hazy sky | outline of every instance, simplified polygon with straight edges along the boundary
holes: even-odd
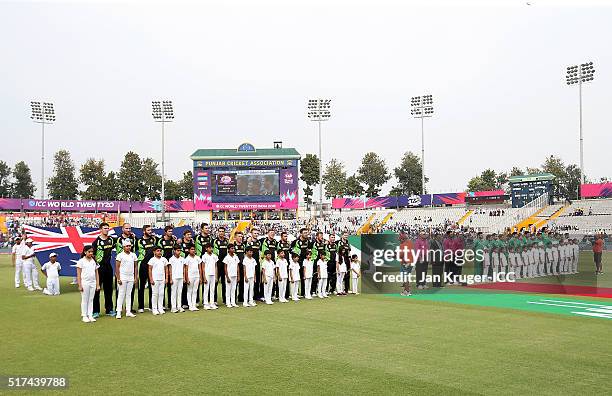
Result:
[[[610,163],[612,112],[612,4],[605,2],[563,2],[564,6],[550,6],[551,1],[506,1],[496,7],[472,3],[455,8],[443,1],[434,6],[421,7],[428,2],[386,1],[248,1],[182,3],[0,2],[0,134],[2,138],[2,158],[11,165],[20,160],[29,161],[36,186],[40,176],[40,126],[30,121],[29,100],[53,100],[58,122],[46,129],[47,174],[51,173],[53,152],[62,147],[70,150],[78,166],[89,157],[104,158],[108,168],[117,169],[125,152],[132,149],[144,156],[160,157],[160,128],[151,118],[150,100],[172,98],[177,120],[167,128],[166,175],[175,179],[192,166],[188,156],[198,148],[233,148],[247,141],[258,147],[270,147],[273,140],[283,140],[285,147],[296,147],[302,155],[318,151],[317,126],[306,119],[306,100],[311,97],[333,98],[332,119],[324,124],[324,162],[333,157],[344,162],[350,174],[355,171],[365,151],[378,152],[392,169],[406,150],[420,153],[420,122],[410,117],[410,96],[433,93],[436,115],[425,122],[426,166],[430,192],[463,191],[469,178],[488,167],[498,170],[539,165],[547,154],[559,155],[567,162],[578,163],[578,86],[565,86],[565,66],[593,60],[596,68],[595,80],[583,89],[586,174],[593,179],[612,175]]]

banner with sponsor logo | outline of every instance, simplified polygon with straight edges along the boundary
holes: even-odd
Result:
[[[50,211],[73,212],[145,212],[157,212],[161,211],[162,201],[131,202],[129,201],[99,201],[77,200],[63,200],[13,199],[0,198],[0,210],[25,211]],[[165,201],[166,211],[172,212],[181,211],[194,211],[194,206],[193,201]]]
[[[332,209],[353,209],[376,208],[414,207],[431,205],[431,195],[415,195],[411,196],[391,196],[368,198],[334,198],[332,201]]]
[[[600,197],[603,198],[608,198],[612,197],[612,182],[605,182],[607,183],[589,184],[581,184],[581,197],[588,198],[596,198]]]

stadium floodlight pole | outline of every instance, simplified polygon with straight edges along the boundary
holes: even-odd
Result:
[[[425,195],[425,163],[424,159],[425,155],[424,144],[424,118],[432,117],[434,111],[433,104],[433,99],[432,95],[426,95],[422,96],[418,96],[412,97],[411,102],[411,115],[415,118],[421,118],[422,151],[421,149],[422,171],[422,194]]]
[[[323,182],[322,178],[323,174],[322,145],[321,122],[329,120],[331,113],[330,109],[331,107],[331,99],[309,99],[307,106],[308,110],[307,114],[309,119],[318,123],[319,144],[319,159],[320,163],[319,170],[319,196],[320,210],[319,214],[321,221],[323,218]]]
[[[568,66],[566,69],[566,84],[569,85],[578,84],[579,98],[579,133],[580,167],[580,184],[584,184],[585,180],[583,158],[583,137],[582,114],[582,84],[593,80],[595,71],[594,69],[593,62],[589,62],[578,65]],[[581,198],[579,193],[578,199]]]
[[[41,189],[40,193],[43,200],[45,199],[45,133],[45,124],[52,124],[55,120],[54,104],[49,102],[31,101],[31,112],[32,110],[31,119],[36,123],[40,123],[42,129],[41,138],[42,142],[41,147]]]
[[[152,115],[155,122],[161,122],[161,174],[162,178],[161,183],[161,200],[162,222],[166,225],[165,206],[165,123],[174,121],[173,103],[169,100],[162,101],[152,101]]]

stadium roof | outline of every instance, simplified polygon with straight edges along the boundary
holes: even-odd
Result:
[[[193,160],[207,160],[230,159],[298,159],[302,158],[295,148],[260,148],[256,149],[251,145],[242,144],[238,149],[199,149],[192,154],[190,158]]]
[[[554,180],[555,176],[550,173],[533,173],[535,174],[524,175],[512,176],[508,178],[509,184],[520,182],[541,181]]]

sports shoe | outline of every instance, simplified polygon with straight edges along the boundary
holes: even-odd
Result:
[[[172,308],[171,313],[177,313],[180,311],[173,309]]]
[[[248,304],[252,307],[254,307],[258,305],[254,302],[252,302]]]
[[[82,322],[86,323],[90,323],[90,321],[88,317],[84,316],[82,318]]]
[[[90,322],[96,322],[96,320],[94,316],[89,316],[88,318]]]
[[[110,316],[114,316],[118,313],[116,311],[112,310],[106,314]]]
[[[121,314],[118,313],[116,316],[116,319],[121,319],[122,318]],[[127,317],[127,314],[126,315]]]
[[[203,306],[204,310],[210,310],[213,308],[208,304],[207,304]]]
[[[44,288],[42,292],[43,292],[43,294],[47,295],[51,295],[50,294],[47,288]]]
[[[36,286],[35,289],[38,291],[42,291],[43,290],[40,286]]]
[[[248,303],[244,302],[242,305],[244,305],[242,306],[246,308],[250,306]]]
[[[154,315],[159,315],[159,312],[157,310],[153,310],[152,313]]]
[[[21,285],[17,284],[16,283],[15,288],[19,288],[20,286]]]
[[[161,315],[165,314],[165,310],[164,311],[163,309],[157,312]]]
[[[181,313],[185,312],[185,310],[181,307],[178,311]]]
[[[33,289],[31,286],[26,289],[29,291],[34,291],[34,287]]]
[[[127,314],[126,312],[126,317],[136,317],[136,315],[132,314],[134,313],[129,312]]]
[[[92,317],[90,317],[90,319],[94,318],[93,319],[99,318],[100,314],[99,316],[99,313],[93,313]]]
[[[138,313],[144,313],[144,309],[138,309]]]
[[[307,297],[303,297],[308,300],[312,300],[313,298],[310,296],[305,296]]]
[[[237,308],[239,308],[239,305],[235,304],[233,304],[232,307]]]
[[[293,298],[292,301],[296,301],[296,302],[301,300],[298,299],[300,298]]]
[[[268,305],[272,305],[275,304],[271,301],[265,303]]]

